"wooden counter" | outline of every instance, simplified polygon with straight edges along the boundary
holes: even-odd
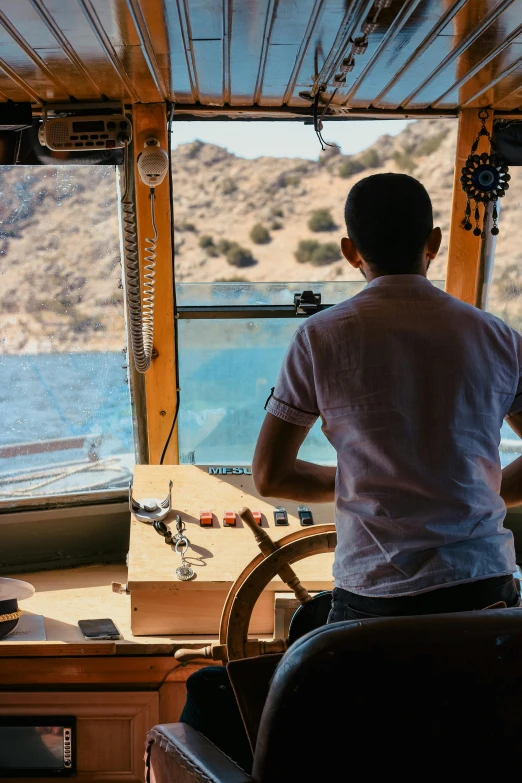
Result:
[[[185,682],[188,676],[199,667],[195,665],[184,666],[174,661],[173,654],[178,647],[187,645],[187,640],[164,637],[133,637],[130,631],[130,596],[112,592],[111,582],[127,582],[127,569],[122,566],[94,566],[74,569],[23,574],[18,577],[34,585],[37,593],[19,604],[25,613],[45,616],[47,642],[0,641],[0,715],[38,715],[71,714],[77,716],[78,764],[78,780],[94,783],[144,781],[143,752],[146,733],[155,723],[177,721],[185,699]],[[93,619],[110,617],[119,628],[124,638],[115,642],[92,642],[84,640],[77,624],[78,619]],[[203,640],[190,637],[190,644],[200,646]]]

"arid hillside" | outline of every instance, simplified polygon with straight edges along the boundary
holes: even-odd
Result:
[[[349,188],[359,177],[380,171],[404,171],[418,177],[431,193],[436,219],[445,234],[441,253],[429,272],[432,279],[444,279],[445,273],[456,133],[455,120],[436,120],[413,123],[395,137],[383,136],[360,154],[345,157],[331,147],[315,161],[271,158],[242,159],[217,146],[196,141],[177,148],[173,166],[175,222],[176,268],[177,282],[361,280],[359,275],[340,258],[339,241],[343,233],[343,204]],[[0,169],[0,353],[17,353],[65,351],[117,350],[124,347],[116,175],[113,169],[98,167],[4,167]],[[495,271],[490,302],[494,311],[522,329],[522,279],[518,232],[522,175],[514,168],[510,192],[503,201]],[[378,231],[379,214],[374,215]]]

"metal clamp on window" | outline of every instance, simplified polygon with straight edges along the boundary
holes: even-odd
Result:
[[[321,293],[317,294],[310,290],[309,290],[294,294],[294,304],[296,308],[296,314],[309,315],[319,311],[321,307]]]

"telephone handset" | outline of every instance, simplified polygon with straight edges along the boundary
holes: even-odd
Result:
[[[166,151],[162,149],[157,139],[151,137],[146,140],[144,147],[137,159],[138,172],[142,182],[150,188],[151,219],[154,236],[145,238],[143,297],[141,288],[136,219],[132,194],[132,173],[130,169],[133,163],[128,152],[128,144],[125,148],[125,189],[121,200],[123,217],[125,282],[129,329],[135,366],[139,373],[146,373],[150,366],[153,346],[156,246],[158,235],[155,218],[155,187],[162,183],[169,169],[169,157]]]

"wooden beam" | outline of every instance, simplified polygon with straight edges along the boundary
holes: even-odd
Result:
[[[148,431],[149,464],[158,464],[172,425],[176,408],[175,324],[174,315],[174,277],[172,261],[171,228],[172,213],[169,180],[167,176],[156,189],[156,222],[158,234],[156,253],[156,270],[154,354],[150,369],[145,376],[145,385]],[[133,124],[135,160],[143,149],[147,138],[154,137],[158,139],[162,148],[168,150],[166,104],[135,104],[133,108]],[[149,194],[149,187],[142,183],[136,166],[135,172],[136,188],[136,208],[138,227],[140,266],[143,279],[145,240],[153,235]],[[176,426],[171,438],[164,460],[164,464],[178,464],[178,435]]]
[[[467,303],[477,306],[479,302],[481,273],[482,239],[473,235],[472,231],[466,231],[463,227],[466,198],[460,182],[461,172],[481,125],[476,108],[461,109],[458,132],[453,189],[453,196],[449,239],[448,262],[445,291]],[[480,142],[478,152],[489,151],[487,139]],[[490,111],[490,116],[486,123],[486,127],[491,133],[493,121],[493,111]]]

